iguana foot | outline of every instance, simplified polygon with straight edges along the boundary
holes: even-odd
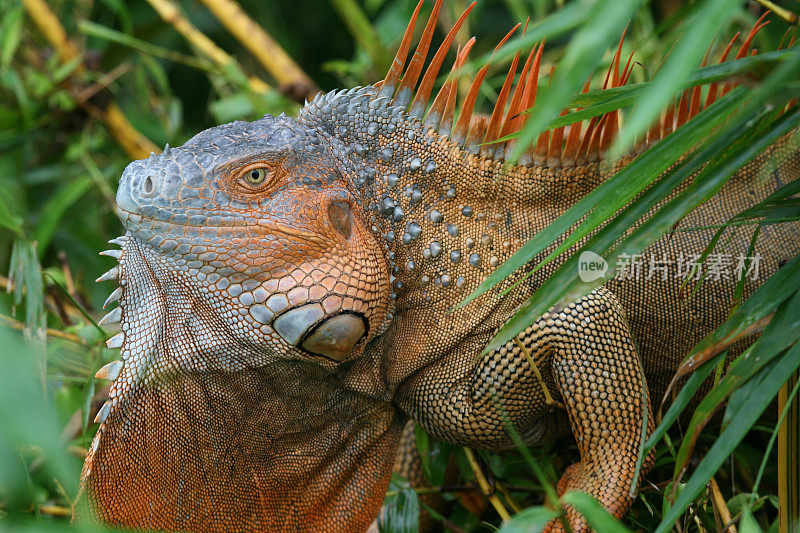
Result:
[[[605,461],[593,462],[580,462],[570,465],[563,474],[557,486],[557,492],[560,497],[568,492],[582,492],[588,494],[600,502],[608,512],[617,518],[621,518],[634,500],[628,496],[629,482],[625,473],[629,467],[635,469],[636,456],[613,458]],[[566,506],[565,513],[567,522],[574,533],[590,531],[590,527],[585,518],[575,509],[570,506]],[[544,528],[542,532],[557,533],[566,531],[561,520],[555,519]],[[633,465],[625,464],[628,459],[632,459]]]

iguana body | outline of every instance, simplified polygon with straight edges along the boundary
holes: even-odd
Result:
[[[428,113],[423,113],[439,66],[431,67],[414,93],[440,1],[401,82],[413,21],[393,67],[381,85],[319,96],[294,120],[282,117],[231,123],[202,132],[182,147],[128,165],[116,197],[127,235],[118,240],[120,265],[102,279],[120,279],[111,320],[121,320],[122,333],[109,343],[122,348],[122,359],[100,372],[115,381],[85,466],[77,511],[113,524],[173,530],[364,530],[374,520],[386,490],[400,434],[409,417],[440,439],[470,446],[499,449],[512,447],[504,416],[533,444],[573,429],[582,461],[566,470],[558,490],[586,490],[618,516],[628,509],[646,399],[640,358],[652,398],[659,398],[682,358],[698,340],[723,320],[735,285],[732,280],[708,281],[697,297],[685,299],[675,278],[610,283],[575,303],[551,311],[498,351],[478,356],[494,334],[560,263],[556,260],[502,296],[499,292],[521,278],[521,272],[462,309],[454,309],[489,273],[571,205],[629,161],[629,157],[604,170],[596,156],[615,133],[615,119],[607,118],[583,133],[578,128],[541,137],[527,164],[503,168],[504,145],[479,146],[522,126],[519,111],[531,106],[541,54],[529,57],[507,113],[475,123],[469,100],[454,126],[455,82],[446,83]],[[793,153],[765,180],[755,180],[757,162],[738,173],[724,189],[681,223],[681,227],[721,223],[798,175],[799,158]],[[772,226],[761,231],[762,280],[800,249],[797,227]],[[707,230],[665,236],[647,251],[655,257],[701,253],[713,231]],[[748,237],[726,244],[729,253],[747,253]],[[687,119],[670,117],[653,141]],[[580,516],[569,511],[573,531],[587,527]],[[543,376],[540,384],[521,345]],[[442,46],[446,53],[455,29]]]

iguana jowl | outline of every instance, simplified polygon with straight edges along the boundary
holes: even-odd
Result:
[[[533,235],[631,159],[602,168],[597,159],[616,133],[616,111],[581,126],[544,133],[517,167],[502,166],[508,143],[486,144],[521,128],[525,110],[534,104],[542,46],[528,56],[515,89],[516,57],[491,119],[472,118],[472,107],[487,68],[480,70],[455,122],[456,80],[451,76],[427,108],[434,80],[467,10],[447,37],[417,87],[442,0],[438,1],[408,67],[406,62],[419,4],[390,71],[381,84],[318,96],[293,120],[284,116],[222,125],[202,132],[184,145],[129,165],[121,179],[116,202],[127,233],[117,240],[119,265],[101,278],[120,282],[107,303],[120,302],[107,321],[121,321],[122,332],[108,343],[122,349],[122,359],[98,373],[114,380],[109,399],[97,417],[101,424],[85,463],[76,511],[111,524],[172,530],[363,530],[374,520],[383,499],[401,432],[409,417],[440,439],[470,446],[499,449],[512,447],[504,416],[533,444],[572,429],[582,460],[568,468],[557,489],[587,491],[619,517],[627,510],[647,399],[640,376],[645,373],[651,396],[660,397],[683,355],[724,317],[735,282],[709,280],[698,295],[686,301],[672,276],[609,284],[575,303],[549,311],[503,348],[478,358],[492,336],[558,263],[539,270],[503,296],[496,290],[459,309],[452,308]],[[799,156],[793,152],[764,180],[754,179],[760,160],[739,171],[719,194],[681,221],[682,228],[720,223],[798,175]],[[763,227],[758,244],[763,278],[800,249],[796,226]],[[655,258],[702,252],[711,232],[677,232],[647,250]],[[648,140],[655,142],[715,100],[716,85],[701,106],[699,90],[652,130]],[[618,53],[610,71],[612,86],[625,83],[631,62],[620,74]],[[580,515],[567,512],[574,532],[588,528]],[[746,252],[749,239],[728,242],[729,252]],[[464,63],[472,41],[459,53],[454,69]],[[505,282],[503,289],[522,278],[521,272]]]

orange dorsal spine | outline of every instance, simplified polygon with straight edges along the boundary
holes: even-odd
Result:
[[[410,113],[413,116],[422,117],[433,87],[434,82],[446,55],[457,33],[476,4],[474,0],[465,10],[450,30],[437,51],[425,74],[411,106]]]
[[[514,53],[490,117],[477,115],[475,108],[479,91],[497,51],[508,41],[520,25],[516,25],[500,42],[489,59],[479,69],[461,103],[457,107],[460,72],[475,42],[474,37],[458,49],[450,72],[428,108],[434,85],[457,33],[463,26],[474,7],[475,1],[467,7],[447,33],[423,74],[423,69],[432,41],[443,0],[436,0],[411,60],[406,64],[416,23],[423,4],[424,0],[417,4],[393,62],[384,79],[376,85],[378,96],[391,98],[393,104],[404,107],[409,118],[423,121],[424,125],[437,131],[439,135],[450,139],[453,143],[487,159],[503,160],[516,141],[507,137],[519,132],[525,127],[528,111],[535,106],[544,42],[538,44],[528,53],[518,78],[517,72],[522,56],[521,50]],[[613,110],[590,119],[544,131],[520,158],[519,164],[535,164],[555,168],[574,166],[600,160],[619,134],[621,115],[620,110]],[[710,82],[704,99],[702,85],[687,88],[682,92],[678,101],[670,105],[637,143],[638,149],[654,144],[669,135],[733,88],[735,82]],[[624,31],[602,83],[602,89],[625,86],[631,76],[634,53],[630,54],[624,67],[620,72]],[[736,60],[749,55],[752,43],[757,33],[767,24],[765,13],[754,25],[735,55]],[[738,37],[738,32],[721,54],[720,62],[726,61]],[[568,116],[570,108],[560,111],[560,117]],[[590,80],[583,87],[584,94],[590,90]],[[708,52],[700,66],[708,65]],[[551,79],[555,67],[551,67],[548,73]]]

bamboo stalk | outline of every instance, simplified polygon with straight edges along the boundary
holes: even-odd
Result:
[[[504,497],[507,503],[512,509],[514,513],[518,513],[522,511],[522,507],[516,501],[506,487],[499,483],[495,483],[499,491]]]
[[[720,531],[731,533],[738,533],[736,526],[732,523],[733,521],[731,514],[719,487],[714,477],[712,476],[709,482],[712,500],[712,504],[715,514],[719,520],[718,527]]]
[[[245,13],[239,4],[234,0],[200,0],[242,45],[249,50],[264,67],[279,83],[283,92],[300,101],[304,98],[310,99],[319,91],[313,82],[296,63],[270,35]]]
[[[116,104],[112,102],[103,108],[99,108],[88,102],[77,102],[91,115],[104,123],[118,143],[132,158],[139,159],[146,157],[150,152],[159,152],[159,148],[132,126]],[[24,7],[35,24],[43,35],[55,49],[63,64],[82,56],[80,51],[73,41],[69,39],[64,28],[55,14],[44,0],[23,0]],[[70,75],[74,78],[86,70],[82,63]]]
[[[483,495],[489,500],[504,522],[508,521],[511,517],[495,493],[494,495],[491,487],[475,457],[473,451],[469,448],[464,447],[463,450],[472,469]]]
[[[23,0],[24,5],[29,15],[43,34],[53,46],[63,63],[67,63],[71,60],[81,56],[79,49],[68,37],[65,30],[55,14],[43,0]],[[84,70],[82,63],[77,70],[82,71]]]
[[[796,395],[790,405],[785,419],[778,432],[778,490],[779,512],[779,533],[786,533],[800,531],[800,396]],[[778,412],[782,413],[789,399],[789,393],[800,378],[800,372],[796,372],[780,390],[778,398]]]
[[[51,337],[66,340],[80,344],[86,345],[85,341],[76,335],[58,330],[53,328],[46,328],[46,334]],[[0,323],[4,323],[6,327],[20,331],[24,331],[27,327],[23,323],[18,321],[11,317],[0,314]]]
[[[146,0],[166,23],[170,25],[205,57],[222,68],[226,68],[232,65],[240,69],[235,59],[217,45],[209,38],[192,24],[182,13],[179,7],[171,0]],[[248,79],[248,83],[253,92],[266,93],[273,89],[265,82],[251,75]]]
[[[89,102],[85,102],[82,107],[91,115],[104,123],[112,135],[127,153],[134,159],[142,159],[146,157],[151,153],[160,153],[161,149],[154,144],[136,129],[128,120],[117,105],[112,102],[104,109],[100,109]]]
[[[67,517],[71,516],[71,508],[63,506],[46,504],[39,506],[40,512],[47,515],[62,517]]]
[[[757,0],[755,1],[767,9],[771,11],[790,25],[798,25],[798,15],[776,4],[770,0]]]

